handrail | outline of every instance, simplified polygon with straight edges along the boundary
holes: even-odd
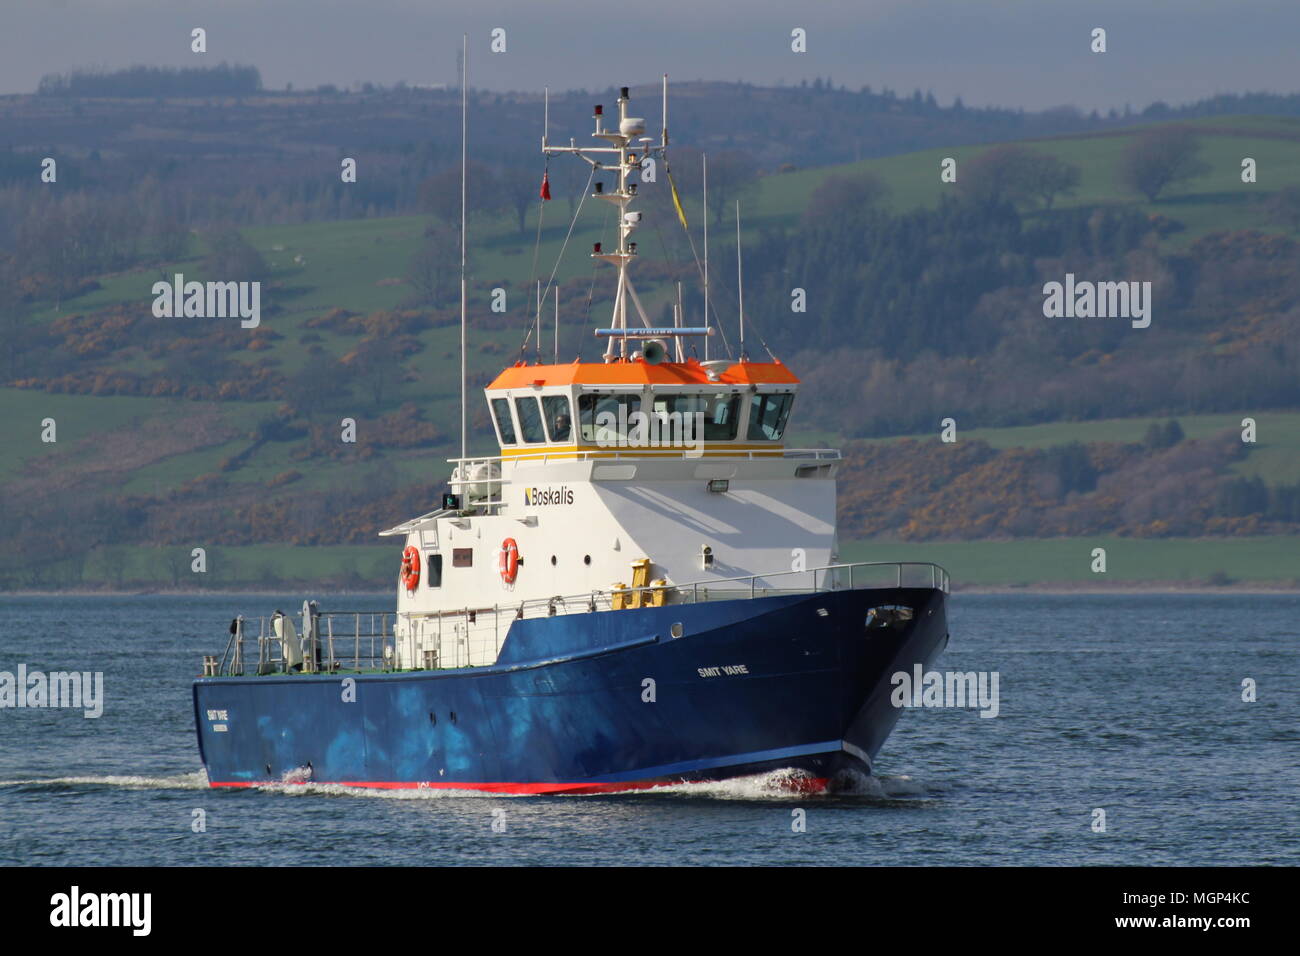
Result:
[[[540,460],[547,464],[553,459],[557,461],[583,461],[639,459],[647,456],[696,460],[703,458],[702,450],[681,449],[659,446],[647,446],[641,449],[614,445],[607,447],[579,448],[571,450],[542,451],[510,456],[485,456],[445,459],[450,464],[485,464]],[[811,458],[815,460],[839,461],[844,459],[841,450],[822,448],[797,448],[729,449],[724,445],[709,448],[712,458],[718,458],[720,453],[730,452],[729,457],[760,460],[776,457],[778,452],[783,459]],[[508,481],[502,476],[475,479],[461,478],[448,480],[450,485],[471,484],[484,484]]]
[[[309,673],[374,670],[392,670],[395,653],[393,629],[397,614],[392,611],[342,611],[320,611],[313,614],[310,628],[304,625],[298,632],[299,649],[302,659],[300,673]],[[283,639],[275,635],[270,616],[247,618],[241,615],[233,621],[233,630],[216,673],[223,676],[243,676],[244,670],[245,624],[253,620],[258,621],[257,648],[257,674],[289,673]],[[338,634],[346,650],[350,639],[352,654],[336,652],[334,620],[351,618],[349,633]]]
[[[559,605],[564,607],[563,613],[571,613],[570,604],[590,611],[596,604],[605,603],[614,595],[690,593],[696,603],[701,593],[709,600],[709,590],[724,592],[727,599],[736,599],[735,594],[748,594],[751,598],[782,593],[808,593],[825,590],[840,590],[832,576],[833,572],[848,572],[848,590],[855,590],[855,571],[865,568],[895,568],[894,587],[903,587],[904,568],[924,568],[928,570],[929,587],[949,594],[951,577],[945,568],[931,562],[855,562],[827,565],[795,571],[781,571],[669,584],[600,589],[574,594],[528,599],[513,605],[474,608],[464,607],[403,614],[409,619],[434,619],[512,611],[519,617],[530,617],[529,610],[545,610],[550,617],[550,608]],[[769,586],[768,579],[795,575],[812,575],[812,587],[783,588]],[[823,587],[816,586],[820,574]],[[725,585],[738,584],[735,588]]]
[[[781,571],[671,584],[618,587],[530,599],[513,604],[479,608],[463,607],[428,612],[352,611],[320,611],[313,614],[310,626],[301,630],[302,674],[395,670],[399,657],[394,626],[399,615],[408,622],[403,642],[407,666],[420,667],[415,658],[417,644],[435,656],[423,668],[461,667],[499,655],[503,640],[502,621],[629,608],[794,595],[885,586],[904,587],[907,569],[926,569],[925,582],[907,585],[950,591],[950,576],[944,568],[931,562],[878,562],[834,563],[796,571]],[[288,673],[283,639],[275,636],[269,617],[258,617],[256,674]],[[217,672],[225,677],[244,674],[244,625],[254,619],[238,618]],[[891,581],[870,583],[866,580],[868,569],[892,569]],[[433,631],[435,651],[428,651],[429,630]],[[336,619],[347,624],[336,636],[334,629]],[[633,595],[650,596],[647,601]]]

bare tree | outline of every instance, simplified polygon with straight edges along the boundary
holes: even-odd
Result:
[[[737,199],[742,199],[753,189],[757,179],[757,172],[751,159],[744,154],[732,150],[708,155],[708,197],[710,210],[713,214],[715,223],[721,224],[723,215],[730,210]]]
[[[855,214],[880,206],[887,200],[890,190],[887,184],[879,177],[866,170],[853,173],[828,176],[814,191],[804,212],[805,225],[814,223],[846,210]]]
[[[459,238],[455,231],[445,224],[435,224],[427,228],[422,242],[410,259],[406,277],[414,289],[419,304],[436,307],[454,296],[459,270]]]
[[[976,201],[989,203],[1010,202],[1018,206],[1027,206],[1038,203],[1049,209],[1058,195],[1068,195],[1077,188],[1081,177],[1080,169],[1051,155],[1013,144],[992,147],[966,163],[957,181],[963,195]]]
[[[459,223],[461,204],[461,171],[459,166],[451,166],[441,170],[421,182],[419,193],[419,203],[422,210],[431,213],[448,223]],[[466,194],[467,210],[470,215],[491,211],[502,207],[500,187],[493,170],[481,162],[470,160],[466,168]]]
[[[1192,130],[1180,127],[1164,127],[1150,130],[1137,136],[1126,150],[1122,158],[1119,172],[1121,183],[1127,187],[1146,196],[1152,203],[1167,188],[1187,181],[1208,171],[1209,167],[1197,158],[1200,148],[1200,141]]]
[[[526,219],[528,211],[535,203],[540,202],[540,191],[542,174],[533,172],[538,165],[534,154],[509,157],[503,166],[498,180],[500,193],[515,213],[519,232],[526,234]]]

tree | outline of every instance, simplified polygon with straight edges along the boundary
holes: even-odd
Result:
[[[1181,426],[1177,420],[1170,420],[1164,423],[1153,422],[1147,430],[1144,436],[1143,442],[1150,450],[1158,450],[1171,447],[1184,440],[1185,435]]]
[[[425,229],[424,240],[408,262],[407,279],[415,291],[418,304],[436,307],[451,298],[456,292],[459,269],[459,236],[446,224],[434,224]]]
[[[1152,203],[1167,188],[1187,181],[1207,172],[1209,167],[1197,158],[1201,144],[1191,129],[1176,127],[1164,127],[1150,130],[1137,136],[1125,151],[1120,164],[1120,181],[1124,186],[1142,194]]]
[[[1029,171],[1029,191],[1041,201],[1045,209],[1051,209],[1057,195],[1072,195],[1080,184],[1081,174],[1079,167],[1065,162],[1056,157],[1045,154],[1035,154],[1032,166]]]
[[[732,209],[735,201],[744,197],[754,186],[758,175],[751,159],[740,152],[724,151],[708,156],[708,201],[716,224],[721,224],[723,215]]]
[[[461,171],[459,165],[443,169],[424,180],[419,188],[419,201],[422,211],[429,212],[448,223],[459,223],[461,207]],[[466,202],[468,215],[492,211],[502,207],[500,187],[491,168],[480,162],[470,160],[466,167]]]
[[[222,281],[258,281],[266,277],[269,270],[262,256],[241,234],[237,229],[229,225],[220,225],[211,230],[206,236],[208,252],[204,259],[204,270],[210,277]]]
[[[531,173],[538,165],[534,154],[530,153],[525,156],[510,157],[501,169],[501,174],[498,180],[500,193],[515,213],[519,232],[526,235],[526,218],[529,208],[535,203],[540,202],[541,173]]]
[[[369,396],[375,408],[382,407],[397,394],[402,376],[401,355],[397,347],[387,338],[367,338],[341,360],[353,376],[353,381]]]
[[[856,215],[866,210],[881,206],[886,200],[890,192],[888,185],[879,177],[867,170],[854,173],[828,176],[813,192],[804,213],[804,225],[812,225],[847,210]]]
[[[964,195],[976,201],[994,205],[1006,201],[1022,207],[1040,201],[1045,208],[1050,208],[1058,195],[1069,194],[1077,188],[1081,177],[1079,168],[1050,155],[1016,145],[1004,145],[989,149],[967,163],[959,179],[959,187]]]

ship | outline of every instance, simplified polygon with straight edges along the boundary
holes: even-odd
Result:
[[[617,247],[595,244],[590,255],[616,270],[610,325],[592,330],[605,349],[596,361],[518,360],[483,389],[498,455],[466,454],[464,226],[462,217],[461,450],[438,508],[379,532],[395,541],[396,603],[390,612],[327,610],[305,600],[300,613],[234,618],[223,654],[208,655],[192,689],[199,753],[213,788],[308,782],[370,788],[454,789],[523,794],[600,793],[769,774],[798,790],[836,789],[873,772],[873,762],[902,713],[891,699],[895,675],[929,669],[947,643],[948,573],[936,564],[898,561],[840,562],[836,529],[836,479],[844,457],[832,448],[788,448],[784,442],[801,380],[777,357],[753,361],[744,349],[745,320],[741,298],[739,353],[721,358],[709,345],[723,325],[709,305],[706,239],[704,318],[688,326],[679,295],[671,326],[651,323],[630,279],[642,213],[631,208],[654,160],[667,173],[667,77],[660,137],[645,136],[645,120],[629,114],[629,88],[620,88],[615,118],[594,107],[592,144],[552,145],[543,126],[542,153],[585,160],[592,174],[583,197],[612,204],[618,227]],[[680,219],[687,224],[675,183],[663,176]]]

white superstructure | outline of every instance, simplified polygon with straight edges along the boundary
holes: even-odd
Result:
[[[790,574],[835,563],[835,479],[840,453],[828,450],[787,450],[782,441],[799,381],[781,362],[682,359],[682,337],[710,334],[709,326],[652,328],[627,275],[641,214],[627,210],[637,194],[630,177],[667,146],[666,124],[658,145],[643,137],[644,121],[627,116],[627,88],[620,94],[618,129],[605,129],[600,106],[595,110],[597,147],[542,147],[546,153],[574,153],[599,170],[617,173],[617,189],[591,194],[617,204],[620,224],[618,250],[593,249],[592,256],[617,266],[618,282],[611,327],[596,332],[609,338],[603,363],[514,364],[485,389],[501,455],[456,460],[447,507],[381,532],[405,539],[395,635],[397,668],[482,666],[493,663],[514,619],[708,599],[738,586],[779,588]],[[629,302],[642,327],[628,324]]]

